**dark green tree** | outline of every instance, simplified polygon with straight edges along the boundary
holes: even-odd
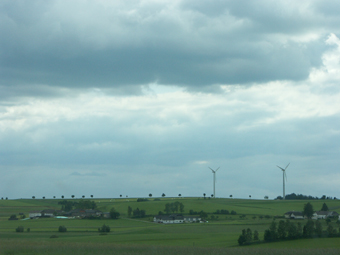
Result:
[[[239,237],[238,240],[239,245],[244,245],[246,242],[247,241],[246,236],[246,230],[244,229],[243,228],[242,233]]]
[[[101,232],[110,232],[110,227],[104,224],[101,228],[98,228],[98,231]]]
[[[114,208],[111,208],[110,213],[111,220],[112,219],[118,219],[120,215],[119,211],[118,213]]]
[[[131,217],[132,211],[132,209],[129,205],[128,207],[128,217]]]
[[[59,226],[58,231],[61,232],[67,232],[67,228],[64,226]]]
[[[293,223],[289,222],[287,227],[288,231],[288,235],[287,235],[289,239],[294,239],[298,238],[298,233],[297,226]]]
[[[305,216],[309,219],[311,219],[311,216],[312,218],[314,212],[313,207],[309,202],[308,203],[304,205],[303,214]]]
[[[252,232],[250,228],[247,228],[246,235],[246,242],[249,243],[253,240],[253,236]]]
[[[278,226],[277,233],[278,239],[282,239],[282,240],[286,238],[286,225],[285,221],[281,220],[280,219]]]
[[[329,209],[327,205],[325,204],[327,203],[323,203],[321,210],[322,211],[329,211]]]
[[[317,220],[315,223],[315,232],[317,236],[318,234],[318,237],[321,237],[322,235],[322,225],[320,221],[321,220]]]
[[[308,220],[306,224],[303,229],[303,233],[304,237],[313,237],[315,231],[314,226],[314,221],[312,220]]]
[[[253,236],[254,241],[259,241],[259,234],[257,230],[255,230],[254,233],[254,238]]]

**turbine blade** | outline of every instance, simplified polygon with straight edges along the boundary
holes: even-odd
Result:
[[[290,163],[286,166],[285,171],[287,169],[290,164]]]
[[[214,171],[217,172],[218,171],[220,167],[219,167]]]
[[[278,166],[276,167],[280,168],[282,171],[286,170]]]
[[[215,172],[212,168],[208,167],[214,174]]]

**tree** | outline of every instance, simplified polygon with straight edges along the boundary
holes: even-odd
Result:
[[[54,200],[56,197],[57,196],[53,196]]]
[[[284,221],[282,220],[280,220],[279,223],[277,231],[277,235],[279,239],[283,239],[282,240],[286,238],[286,225]]]
[[[181,197],[181,194],[178,194],[179,197]]]
[[[74,195],[70,196],[73,198],[76,196]]]
[[[83,200],[85,197],[85,195],[82,195]]]
[[[314,212],[313,207],[309,202],[308,203],[304,205],[303,214],[305,216],[309,219],[311,219],[311,216],[312,218]]]
[[[211,194],[211,198],[215,197],[213,196],[215,195]]]
[[[228,196],[231,198],[234,196],[232,195]]]
[[[150,199],[152,196],[152,194],[150,192],[149,195]]]
[[[98,231],[101,232],[110,232],[110,227],[104,224],[101,228],[98,228]]]
[[[254,233],[254,238],[253,236],[254,241],[259,241],[259,234],[257,230],[255,230]]]
[[[329,211],[329,209],[327,205],[325,204],[327,203],[323,203],[321,210],[322,211]]]
[[[249,195],[249,198],[251,198],[251,195]]]
[[[32,196],[32,199],[35,199],[35,196]]]
[[[166,196],[165,193],[162,193],[162,197],[164,198]]]
[[[120,194],[120,197],[122,197],[122,194]]]
[[[118,213],[114,208],[111,208],[110,213],[111,220],[112,219],[118,219],[120,215],[119,211]]]
[[[298,236],[298,231],[296,225],[287,221],[287,222],[288,238],[291,239],[296,239]]]
[[[24,227],[23,226],[19,226],[16,228],[16,232],[24,232]]]
[[[322,225],[320,221],[318,219],[315,223],[315,233],[319,236],[317,237],[321,237],[322,235]]]
[[[206,198],[206,193],[203,193],[204,199]]]
[[[303,235],[306,237],[312,237],[314,233],[315,229],[314,231],[314,221],[313,221],[309,219],[303,229]]]
[[[62,195],[61,198],[64,199],[64,195]]]
[[[59,226],[58,231],[61,232],[67,232],[67,228],[64,226]]]
[[[93,198],[93,195],[89,196],[92,198]]]
[[[131,206],[128,206],[128,217],[131,217],[132,211],[132,210]]]
[[[41,197],[44,199],[45,199],[45,196]]]
[[[242,233],[239,237],[238,241],[239,245],[242,245],[246,243],[246,230],[244,229],[243,228]]]
[[[250,228],[248,228],[246,234],[246,242],[249,243],[253,240],[253,236],[252,232]]]

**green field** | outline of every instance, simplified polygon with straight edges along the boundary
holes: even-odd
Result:
[[[290,254],[340,254],[340,238],[305,239],[270,243],[263,243],[242,247],[238,246],[237,240],[242,230],[248,227],[259,232],[262,241],[264,231],[268,228],[274,216],[282,216],[285,212],[293,210],[300,212],[307,201],[248,200],[234,199],[173,198],[163,198],[159,201],[136,202],[136,199],[93,199],[97,204],[100,211],[108,212],[113,207],[121,214],[121,218],[117,220],[104,219],[100,220],[70,219],[61,219],[47,218],[41,219],[9,221],[9,215],[23,213],[28,216],[29,211],[49,208],[61,209],[57,199],[38,199],[0,200],[0,254],[154,254],[248,254],[255,252],[259,254],[282,254],[290,248]],[[189,214],[189,210],[199,211],[203,210],[209,214],[207,223],[165,224],[152,223],[152,216],[163,210],[166,203],[178,201],[184,204],[184,214]],[[311,200],[314,210],[320,210],[325,201],[330,209],[339,212],[340,206],[340,200]],[[128,206],[145,210],[148,217],[140,219],[132,219],[127,217],[127,210]],[[218,220],[210,220],[211,214],[219,209],[232,210],[236,211],[238,215],[218,215]],[[111,232],[106,235],[100,235],[97,229],[104,224],[111,226]],[[67,229],[67,233],[59,233],[57,228],[63,224]],[[18,233],[14,230],[21,224],[25,229],[25,233]],[[260,219],[260,216],[272,217]],[[30,232],[26,232],[26,228],[30,228]],[[325,229],[326,222],[322,221]],[[49,238],[53,235],[58,238]],[[245,215],[244,219],[239,217]],[[338,227],[334,221],[334,226]]]

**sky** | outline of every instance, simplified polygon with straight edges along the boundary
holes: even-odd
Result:
[[[0,7],[0,197],[20,198],[64,196],[108,198],[160,196],[164,193],[168,197],[198,197],[213,194],[213,175],[211,170],[220,167],[216,174],[216,197],[224,197],[262,199],[266,196],[273,199],[282,194],[283,178],[282,171],[276,166],[287,167],[286,193],[339,197],[340,166],[340,2],[336,0],[281,1],[261,0],[256,1],[200,0],[114,0],[70,0],[1,0]]]

